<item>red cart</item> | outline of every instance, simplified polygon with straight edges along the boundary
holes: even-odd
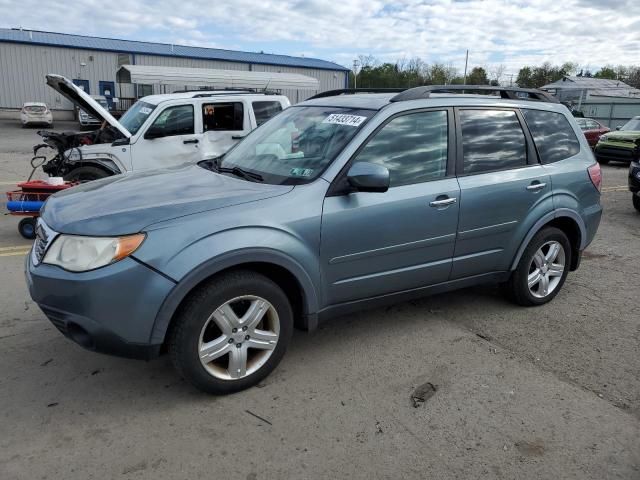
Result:
[[[33,180],[17,184],[18,190],[10,191],[6,193],[8,201],[7,206],[10,215],[26,217],[19,222],[18,229],[19,233],[25,238],[30,239],[34,239],[36,235],[36,220],[39,215],[41,207],[49,196],[57,192],[74,186],[76,183],[69,182],[59,185],[53,185],[41,180]]]

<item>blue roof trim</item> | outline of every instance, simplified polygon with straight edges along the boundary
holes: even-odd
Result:
[[[7,29],[0,28],[0,42],[4,42],[83,49],[121,53],[140,54],[235,62],[319,69],[337,71],[348,71],[348,68],[335,63],[319,59],[273,54],[269,54],[177,45],[95,37],[31,30]]]

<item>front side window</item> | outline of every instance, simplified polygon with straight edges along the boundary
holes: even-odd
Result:
[[[577,154],[580,150],[580,144],[571,126],[564,115],[554,112],[529,109],[523,109],[525,120],[533,137],[541,162],[545,164],[559,161]],[[592,121],[585,120],[588,127]]]
[[[203,126],[204,132],[213,131],[239,131],[243,130],[244,120],[244,110],[242,102],[228,102],[224,103],[207,103],[202,106],[203,114]]]
[[[151,126],[150,131],[161,133],[161,136],[172,136],[190,134],[194,134],[194,110],[192,105],[181,105],[166,108],[155,120]]]
[[[276,101],[253,101],[252,104],[257,125],[258,127],[274,116],[282,111],[282,106],[280,102]]]
[[[429,111],[409,114],[397,117],[390,121],[380,130],[375,135],[358,154],[354,161],[376,163],[387,167],[390,173],[390,187],[419,183],[445,177],[448,152],[448,128],[446,111]]]
[[[527,148],[525,136],[519,121],[515,112],[508,110],[461,110],[461,117],[463,156],[463,174],[473,174],[522,167],[527,164]]]
[[[319,176],[366,122],[376,111],[350,108],[305,106],[288,108],[260,128],[255,130],[225,155],[219,163],[221,169],[237,167],[260,176],[265,183],[294,185],[310,182]]]

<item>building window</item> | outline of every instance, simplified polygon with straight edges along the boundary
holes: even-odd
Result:
[[[137,97],[140,98],[153,94],[153,85],[145,84],[138,84],[137,87]]]

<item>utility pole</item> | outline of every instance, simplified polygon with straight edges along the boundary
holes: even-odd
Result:
[[[354,59],[353,62],[354,81],[354,89],[357,89],[357,70],[359,65],[359,61],[356,59]]]
[[[466,53],[466,55],[464,73],[464,77],[463,84],[466,85],[467,73],[468,61],[469,51],[467,48]]]

